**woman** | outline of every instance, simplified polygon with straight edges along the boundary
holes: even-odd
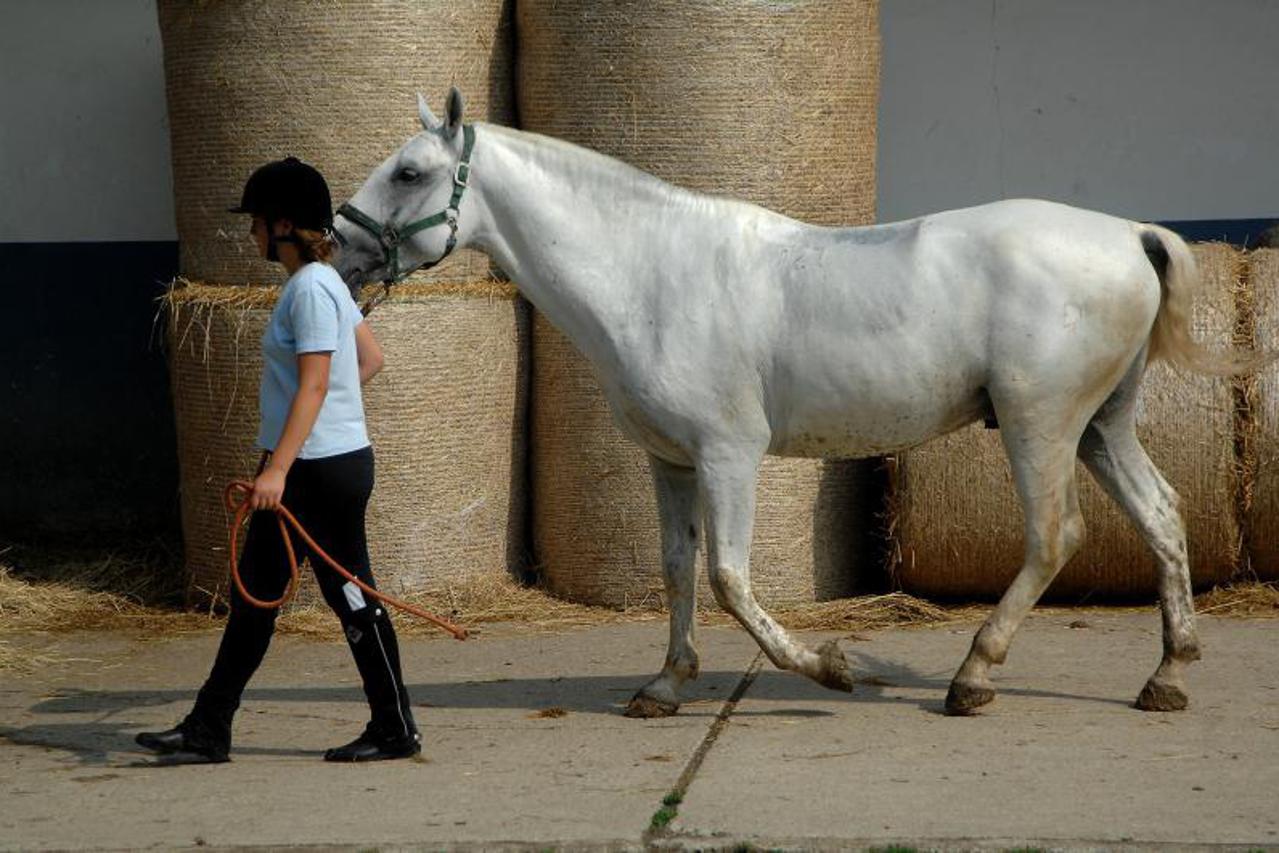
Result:
[[[373,585],[365,535],[365,510],[373,485],[373,456],[367,435],[360,386],[382,368],[382,353],[343,281],[327,262],[330,255],[331,199],[326,182],[317,170],[292,157],[261,166],[248,180],[237,212],[252,215],[251,234],[261,255],[282,265],[289,275],[262,340],[264,363],[261,385],[259,443],[270,459],[255,479],[249,501],[253,509],[239,570],[247,590],[262,601],[280,598],[290,578],[286,552],[273,511],[284,502],[325,551],[368,585]],[[372,717],[363,733],[351,743],[326,751],[325,761],[363,761],[409,757],[420,752],[420,741],[401,674],[397,641],[386,608],[312,556],[311,563],[326,601],[340,619],[363,682]],[[233,591],[230,615],[212,670],[187,717],[172,730],[138,734],[136,742],[157,752],[216,762],[229,760],[232,719],[246,685],[267,651],[277,611],[256,608]],[[292,540],[299,557],[308,549],[296,535]]]

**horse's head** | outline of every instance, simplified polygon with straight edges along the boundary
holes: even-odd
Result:
[[[350,201],[340,207],[334,224],[342,247],[337,260],[337,269],[353,291],[368,280],[399,280],[417,268],[441,261],[462,237],[463,225],[457,213],[469,178],[470,147],[473,143],[473,129],[463,125],[463,101],[458,89],[452,88],[447,96],[445,120],[437,119],[420,93],[418,97],[419,116],[423,129],[377,167]]]

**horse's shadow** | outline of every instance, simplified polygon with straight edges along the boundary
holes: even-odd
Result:
[[[925,672],[907,663],[881,658],[855,650],[845,650],[855,676],[855,687],[852,694],[835,693],[820,686],[813,681],[775,670],[762,671],[748,694],[751,699],[767,701],[845,701],[851,703],[893,704],[911,706],[930,713],[945,716],[945,698],[954,669]],[[1002,683],[998,671],[991,674],[998,695],[1070,700],[1131,707],[1132,702],[1108,696],[1088,695],[1057,690],[1014,687]],[[906,694],[895,692],[903,689],[911,690]],[[927,691],[927,695],[921,697],[918,691]]]
[[[733,716],[811,718],[835,716],[839,711],[832,704],[886,703],[913,707],[941,715],[950,672],[922,672],[907,664],[852,651],[858,684],[852,694],[834,693],[795,675],[770,669],[759,672],[733,711]],[[119,764],[118,753],[137,753],[132,734],[142,727],[130,711],[174,705],[174,722],[194,697],[190,689],[141,690],[65,690],[36,702],[29,710],[39,715],[75,714],[94,715],[95,720],[80,722],[42,722],[23,727],[0,727],[0,738],[16,743],[69,752],[83,765]],[[539,678],[501,678],[456,682],[424,682],[408,685],[415,704],[428,721],[431,709],[524,710],[531,714],[554,707],[573,714],[620,715],[631,695],[646,679],[641,674]],[[316,686],[312,687],[259,687],[246,690],[244,703],[350,704],[360,708],[365,698],[358,686]],[[705,671],[687,692],[680,716],[710,720],[719,713],[744,676],[738,671]],[[1122,705],[1129,704],[1113,698],[1004,686],[999,691],[1006,695],[1055,698]],[[299,750],[236,747],[238,752],[283,755],[310,755]],[[155,766],[147,760],[134,766]],[[354,722],[360,711],[351,711]]]

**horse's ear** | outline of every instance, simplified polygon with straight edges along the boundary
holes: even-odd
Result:
[[[464,106],[463,98],[459,90],[455,87],[451,87],[446,100],[446,121],[445,125],[446,131],[450,136],[455,135],[462,125]]]
[[[430,109],[424,96],[420,92],[417,94],[419,118],[424,130],[429,131],[433,131],[441,126],[441,122]]]

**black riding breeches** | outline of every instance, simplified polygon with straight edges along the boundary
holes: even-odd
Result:
[[[326,458],[296,460],[287,477],[282,500],[321,548],[363,582],[373,587],[365,530],[365,511],[373,486],[374,460],[371,448]],[[330,569],[290,528],[289,533],[298,559],[307,556],[326,602],[340,620],[360,674],[371,711],[372,725],[378,732],[394,736],[416,732],[408,695],[403,682],[397,641],[386,607]],[[199,693],[192,716],[229,738],[231,720],[247,683],[262,661],[274,631],[277,611],[256,608],[231,589],[231,611],[212,670]],[[284,594],[290,575],[286,551],[274,512],[259,511],[252,514],[239,563],[240,576],[247,590],[259,600],[274,600]]]

